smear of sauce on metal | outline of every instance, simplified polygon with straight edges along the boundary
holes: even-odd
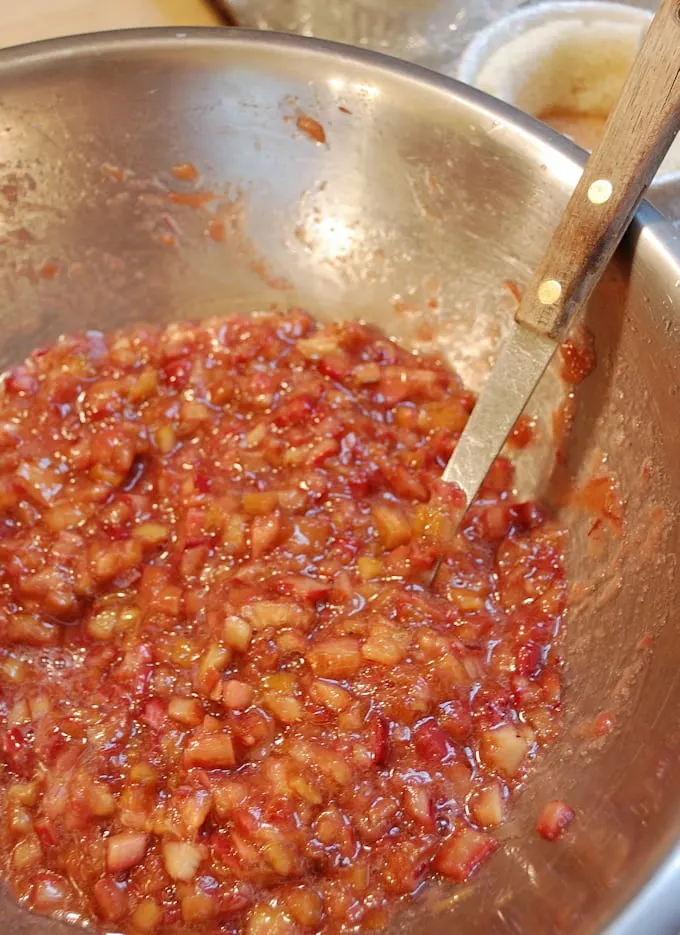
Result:
[[[556,108],[540,113],[538,118],[552,128],[569,137],[586,150],[591,151],[597,146],[603,136],[607,115],[581,113],[565,109]]]
[[[302,114],[297,117],[296,123],[297,129],[306,135],[315,142],[324,145],[327,141],[326,133],[323,125],[313,118],[307,115]]]

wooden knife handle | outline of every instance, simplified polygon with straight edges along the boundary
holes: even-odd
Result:
[[[517,322],[558,340],[573,316],[587,301],[625,232],[645,191],[651,182],[680,128],[680,0],[663,0],[644,40],[617,104],[607,122],[601,143],[591,156],[516,314]]]

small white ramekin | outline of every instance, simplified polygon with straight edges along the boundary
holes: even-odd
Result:
[[[606,117],[617,99],[652,16],[648,9],[604,0],[561,0],[525,8],[499,20],[478,34],[468,46],[459,62],[457,77],[536,116],[559,112],[577,115]],[[680,172],[680,139],[671,150],[656,180]]]

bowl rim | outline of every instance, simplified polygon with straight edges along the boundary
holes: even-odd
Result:
[[[570,140],[524,112],[459,80],[383,53],[333,41],[275,32],[224,27],[149,27],[96,32],[46,39],[0,49],[0,79],[4,73],[90,54],[102,57],[121,49],[152,50],[170,48],[178,43],[204,47],[256,47],[281,53],[317,57],[339,57],[350,63],[367,66],[379,74],[399,77],[468,105],[492,119],[506,122],[533,145],[547,147],[576,173],[582,170],[588,156],[587,152]],[[675,896],[680,886],[680,840],[679,836],[634,893],[614,909],[616,914],[598,935],[677,935],[680,924],[680,904]],[[643,201],[624,239],[635,245],[641,240],[651,257],[674,265],[677,278],[676,285],[680,287],[680,234],[648,201]]]

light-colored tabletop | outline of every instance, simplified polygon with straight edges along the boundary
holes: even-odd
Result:
[[[116,0],[112,3],[101,0],[21,0],[17,3],[6,0],[0,0],[0,46],[7,46],[55,36],[109,29],[137,26],[161,26],[214,25],[219,24],[219,18],[203,0]]]

